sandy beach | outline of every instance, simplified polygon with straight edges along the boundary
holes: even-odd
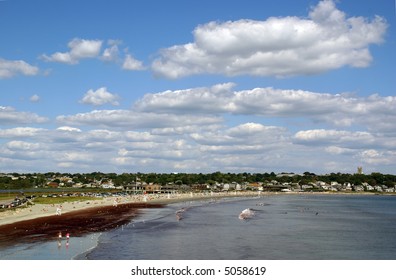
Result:
[[[105,231],[120,226],[129,222],[139,214],[139,209],[145,208],[162,207],[166,204],[191,200],[208,199],[215,199],[224,197],[249,196],[257,196],[257,193],[245,192],[247,193],[230,193],[226,194],[220,193],[202,194],[181,194],[167,195],[163,194],[141,195],[135,195],[120,197],[109,197],[98,200],[70,202],[64,203],[60,205],[48,204],[36,204],[26,208],[22,208],[6,211],[0,213],[0,247],[22,242],[32,242],[52,239],[56,239],[59,233],[66,235],[67,233],[73,236],[81,236],[88,233]]]

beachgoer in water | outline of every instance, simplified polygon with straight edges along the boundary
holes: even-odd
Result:
[[[57,240],[58,250],[61,246],[62,234],[60,231],[58,234],[58,242]]]

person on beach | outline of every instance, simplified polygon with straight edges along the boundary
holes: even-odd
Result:
[[[62,207],[63,206],[58,206],[60,207],[57,207],[56,211],[56,215],[61,215]]]

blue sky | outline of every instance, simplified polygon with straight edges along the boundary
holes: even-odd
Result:
[[[333,172],[355,172],[360,165],[366,173],[379,172],[396,174],[396,104],[394,75],[396,71],[395,2],[391,0],[377,1],[288,0],[268,1],[141,1],[46,1],[5,0],[0,3],[0,172],[163,172],[315,172],[319,174]]]

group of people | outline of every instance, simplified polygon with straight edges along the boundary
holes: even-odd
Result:
[[[59,249],[62,245],[62,234],[60,231],[58,234],[58,247]],[[66,248],[70,247],[69,246],[70,234],[68,233],[66,233]]]

